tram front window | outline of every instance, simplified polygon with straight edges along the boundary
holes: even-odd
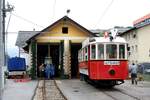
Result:
[[[104,59],[104,45],[102,44],[98,44],[98,59]]]
[[[125,45],[119,45],[119,58],[121,59],[125,59]]]
[[[113,44],[107,44],[106,47],[106,56],[107,54],[106,58],[109,59],[117,59],[117,45]]]

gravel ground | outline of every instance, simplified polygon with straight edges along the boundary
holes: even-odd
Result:
[[[56,85],[54,80],[40,80],[37,88],[36,91],[35,95],[33,100],[66,100],[61,93],[58,88],[57,85]]]
[[[44,99],[43,92],[44,94],[43,90],[44,86],[42,85],[44,85],[44,81],[39,81],[38,84],[35,94],[33,98],[33,100],[44,100]]]

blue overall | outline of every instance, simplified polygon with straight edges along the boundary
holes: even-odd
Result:
[[[47,64],[45,70],[46,78],[49,79],[54,77],[55,73],[55,69],[53,65],[54,64]]]

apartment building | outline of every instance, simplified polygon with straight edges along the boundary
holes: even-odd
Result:
[[[150,62],[150,14],[147,15],[142,17],[133,22],[133,26],[135,26],[129,30],[126,31],[120,34],[119,35],[125,38],[128,43],[128,51],[129,49],[128,55],[129,63],[137,63],[135,64],[146,62]]]

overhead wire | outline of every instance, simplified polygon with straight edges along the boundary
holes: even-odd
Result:
[[[25,18],[17,14],[12,13],[10,14],[22,20],[37,26],[42,28],[46,28],[36,23]],[[56,0],[54,0],[53,7],[53,16],[52,14],[53,18],[52,18],[54,21],[55,14],[56,10],[55,12],[56,6]],[[9,33],[17,34],[18,32],[7,32],[7,33],[11,34]],[[7,30],[8,31],[8,27],[9,25],[8,23],[6,31]],[[10,21],[11,16],[9,19]],[[45,33],[45,32],[44,31],[44,33]]]
[[[6,27],[6,31],[5,29],[6,33],[7,33],[9,27],[10,21],[12,14],[12,13],[11,11],[8,19],[8,22]]]
[[[13,13],[10,14],[24,21],[39,27],[44,28],[46,28],[34,22],[23,17],[17,14]],[[53,18],[52,18],[54,21],[55,14],[56,10],[55,12],[56,4],[56,0],[54,0],[53,7],[53,16],[52,14]],[[8,32],[11,33],[17,33],[15,32]]]
[[[20,19],[32,24],[42,28],[44,28],[44,27],[38,24],[23,17],[13,13],[10,14]],[[111,1],[106,8],[100,17],[96,25],[96,26],[101,22],[105,15],[108,11],[112,4],[113,4],[114,0],[111,0]],[[57,0],[54,0],[53,7],[53,20],[55,16],[55,15],[56,1]],[[9,24],[8,25],[6,30],[8,30]],[[12,32],[10,33],[14,33],[16,32]],[[11,19],[11,16],[10,17]]]
[[[111,1],[103,12],[98,21],[96,25],[96,28],[98,26],[108,11],[112,4],[113,4],[114,0],[111,0]]]
[[[39,27],[44,28],[44,27],[35,23],[34,22],[27,19],[23,17],[13,13],[11,13],[12,15],[16,17],[25,21],[29,23]]]
[[[12,15],[27,22],[42,28],[46,28],[36,23],[25,18],[16,14],[12,13],[11,12]],[[53,7],[53,13],[52,18],[54,21],[55,15],[56,10],[55,12],[56,6],[56,0],[54,0]]]
[[[54,22],[55,15],[56,5],[56,0],[54,0],[53,7],[53,13],[52,18]]]

